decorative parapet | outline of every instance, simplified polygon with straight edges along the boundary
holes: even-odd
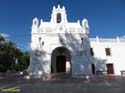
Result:
[[[98,36],[95,38],[90,38],[90,42],[101,42],[99,43],[103,42],[108,43],[108,42],[115,43],[125,43],[125,38],[118,38],[120,37],[112,38],[99,38]]]

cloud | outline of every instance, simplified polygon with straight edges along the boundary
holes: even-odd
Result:
[[[0,35],[1,35],[6,39],[7,39],[11,36],[8,34],[4,33],[0,33]]]
[[[26,44],[23,44],[19,43],[15,45],[17,45],[17,48],[21,49],[23,51],[29,51],[30,49],[30,43]]]

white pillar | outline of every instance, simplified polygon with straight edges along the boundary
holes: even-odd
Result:
[[[69,61],[66,61],[66,73],[70,73],[71,65]]]

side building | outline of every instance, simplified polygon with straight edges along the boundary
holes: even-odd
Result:
[[[105,71],[108,73],[106,74],[117,75],[123,75],[121,74],[125,73],[125,38],[118,38],[120,37],[114,38],[101,38],[98,37],[94,38],[90,38],[91,52],[91,57],[92,55],[95,60],[93,63],[94,63],[93,66],[93,68],[96,68],[94,69],[97,73],[97,71]]]

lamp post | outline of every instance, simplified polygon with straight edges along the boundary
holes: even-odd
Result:
[[[40,36],[39,39],[40,48],[42,48],[43,45],[44,47],[44,42],[41,42],[42,38]]]
[[[39,41],[40,47],[41,49],[41,39],[43,38],[39,37]]]

